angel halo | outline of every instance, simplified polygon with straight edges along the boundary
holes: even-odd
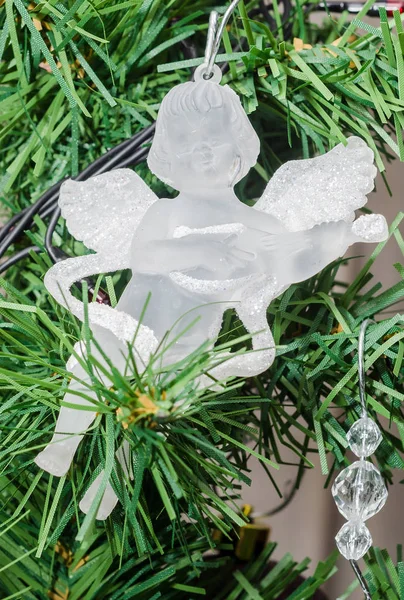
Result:
[[[387,223],[382,215],[361,216],[355,221],[354,211],[365,205],[376,174],[372,152],[361,139],[352,137],[320,157],[285,163],[274,175],[253,208],[238,201],[233,188],[255,163],[259,152],[259,141],[235,92],[228,85],[220,86],[217,66],[213,78],[205,81],[201,67],[196,71],[195,81],[175,86],[163,100],[156,124],[156,134],[148,158],[149,168],[161,179],[179,191],[175,199],[158,199],[138,175],[129,169],[122,169],[96,176],[84,182],[67,181],[62,187],[59,202],[69,232],[96,253],[56,263],[45,275],[45,285],[54,298],[80,319],[84,320],[84,306],[69,291],[73,283],[88,276],[130,268],[133,275],[115,308],[93,303],[89,304],[89,321],[98,344],[118,369],[125,369],[128,346],[136,336],[134,348],[140,364],[145,363],[169,329],[173,338],[199,318],[164,355],[166,361],[174,362],[190,353],[208,338],[214,343],[220,331],[223,311],[233,307],[252,338],[254,352],[229,358],[211,373],[218,378],[255,375],[269,368],[275,356],[274,342],[265,316],[268,304],[294,282],[305,280],[342,255],[354,242],[379,242],[387,237]],[[83,435],[97,414],[91,408],[92,393],[88,375],[79,362],[72,356],[66,367],[73,375],[64,402],[87,410],[61,406],[52,442],[35,458],[37,465],[58,477],[67,472]],[[106,519],[118,500],[109,482],[98,508],[97,518]],[[103,476],[102,472],[86,492],[79,506],[86,513],[94,500]],[[117,451],[117,458],[127,477],[131,476],[127,445]],[[140,326],[139,318],[149,293],[150,300]],[[98,378],[108,385],[109,377],[99,372]],[[101,364],[106,364],[101,354],[92,349]],[[78,343],[77,353],[86,351]]]

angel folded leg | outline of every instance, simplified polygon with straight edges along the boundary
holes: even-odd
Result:
[[[248,333],[251,334],[252,351],[233,356],[229,352],[227,360],[210,370],[209,375],[201,378],[202,384],[212,385],[212,377],[220,380],[230,376],[247,377],[252,377],[261,373],[270,367],[275,357],[275,346],[273,337],[267,321],[267,307],[276,296],[283,291],[275,279],[264,277],[246,287],[242,293],[239,300],[233,302],[233,306]]]
[[[91,389],[91,378],[85,369],[77,363],[69,369],[74,375],[64,400],[77,408],[62,406],[58,417],[54,435],[50,443],[35,459],[37,465],[56,476],[63,476],[67,471],[83,435],[95,418],[94,401],[98,399],[95,391]],[[151,352],[155,350],[157,343],[152,331],[137,322],[128,315],[111,307],[93,302],[88,305],[89,322],[95,338],[114,366],[124,370],[126,362],[127,342],[133,342],[136,332],[136,344],[134,350],[140,347],[139,358],[143,364]],[[55,264],[45,275],[45,285],[56,300],[71,311],[75,316],[84,322],[84,304],[72,295],[70,289],[73,283],[91,275],[127,268],[127,260],[125,256],[104,256],[94,254],[73,258]],[[92,351],[100,363],[104,365],[107,372],[109,368],[101,353],[94,347]],[[111,379],[100,373],[98,379],[107,386]],[[77,392],[83,392],[88,398],[80,397]]]
[[[91,377],[83,365],[70,357],[74,365],[70,370],[73,376],[63,400],[64,403],[73,405],[78,408],[65,406],[61,407],[52,439],[42,452],[37,455],[35,462],[39,467],[56,476],[62,476],[66,474],[84,434],[95,418],[97,413],[95,407],[99,399],[92,383]],[[111,361],[117,368],[124,369],[126,364],[125,352],[126,348],[112,333],[102,327],[93,326],[93,333],[96,337],[97,341],[104,350]],[[96,370],[93,375],[105,386],[111,385],[111,378],[106,374]],[[108,373],[109,366],[101,353],[94,347],[92,352]]]

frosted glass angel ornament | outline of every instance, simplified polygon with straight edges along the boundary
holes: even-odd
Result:
[[[386,239],[387,227],[383,215],[366,215],[355,220],[354,211],[365,205],[376,174],[372,152],[361,139],[353,137],[317,158],[288,162],[276,172],[253,208],[238,201],[233,188],[256,162],[260,147],[259,140],[235,92],[228,85],[220,86],[220,71],[215,65],[212,78],[205,81],[203,66],[195,72],[195,81],[177,85],[164,98],[158,116],[155,135],[148,159],[150,170],[180,193],[173,199],[158,199],[134,171],[122,169],[96,176],[84,182],[68,181],[62,185],[59,203],[69,231],[96,253],[56,263],[45,276],[45,285],[54,298],[83,320],[83,305],[69,291],[73,283],[87,276],[130,268],[132,276],[115,309],[94,303],[89,305],[89,319],[96,340],[117,368],[124,368],[128,348],[138,328],[134,349],[140,363],[146,362],[168,330],[172,339],[198,317],[198,321],[164,354],[164,360],[171,363],[186,356],[208,338],[213,342],[218,337],[224,310],[234,308],[252,338],[254,352],[231,357],[211,372],[215,377],[252,376],[269,368],[275,356],[274,343],[265,315],[269,303],[293,283],[305,280],[345,253],[354,242],[376,242]],[[62,406],[52,441],[35,459],[39,466],[59,477],[66,473],[84,433],[95,417],[95,412]],[[74,375],[64,401],[91,407],[91,402],[76,395],[82,389],[89,397],[88,376],[78,362],[71,358],[67,366]],[[105,519],[117,501],[110,485],[97,517]],[[87,511],[99,484],[97,479],[80,504]],[[139,318],[149,293],[150,301],[139,328]],[[122,450],[118,460],[124,464],[127,448]],[[108,383],[107,376],[100,374],[100,379]]]

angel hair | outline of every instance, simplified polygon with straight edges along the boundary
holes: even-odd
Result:
[[[156,176],[176,189],[183,191],[189,186],[201,185],[205,187],[232,186],[242,179],[256,163],[260,148],[259,139],[246,114],[236,93],[227,85],[221,86],[213,82],[201,80],[196,82],[188,82],[175,86],[163,99],[156,123],[156,132],[148,158],[148,166]]]

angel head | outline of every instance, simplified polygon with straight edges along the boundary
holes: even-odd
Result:
[[[157,118],[155,135],[148,159],[149,168],[163,181],[180,191],[199,189],[217,189],[233,186],[246,175],[250,168],[256,163],[260,146],[258,137],[247,116],[236,93],[227,86],[221,86],[214,82],[201,80],[177,85],[164,98]]]

